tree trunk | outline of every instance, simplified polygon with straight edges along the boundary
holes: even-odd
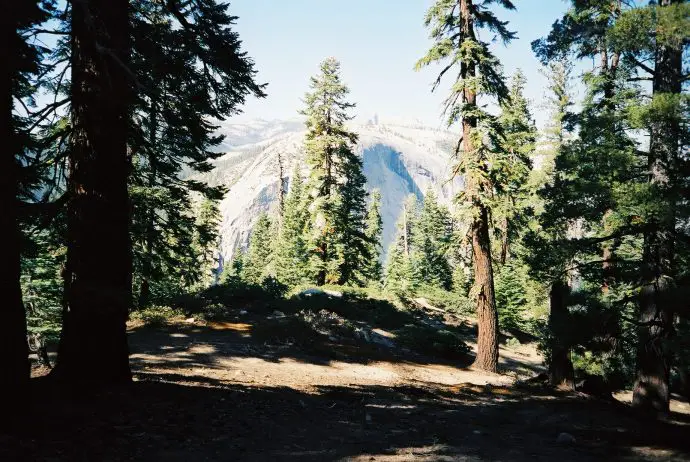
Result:
[[[67,306],[54,376],[71,384],[104,384],[130,381],[126,324],[131,301],[132,260],[129,230],[130,212],[127,183],[130,166],[127,149],[128,113],[130,94],[130,82],[128,77],[129,47],[128,0],[83,0],[72,4],[72,80],[71,89],[73,134],[71,140],[68,188],[71,196],[68,206]]]
[[[472,291],[476,299],[476,307],[478,323],[477,355],[473,366],[491,372],[498,372],[498,317],[495,301],[493,273],[491,257],[491,245],[489,231],[488,210],[481,200],[481,192],[485,186],[481,177],[469,173],[466,177],[466,197],[473,207],[475,215],[470,230],[473,252],[474,286]],[[471,84],[463,88],[462,100],[465,106],[471,110],[462,119],[463,137],[462,141],[463,155],[476,156],[472,161],[481,169],[485,169],[486,163],[472,142],[478,121],[471,111],[476,105],[476,89]],[[462,46],[463,37],[475,39],[471,0],[459,0],[460,17],[462,21],[462,32],[459,46]],[[462,61],[460,70],[461,78],[464,82],[476,78],[476,63]]]
[[[550,304],[549,327],[552,337],[550,347],[549,377],[551,384],[565,390],[571,391],[575,390],[574,375],[574,369],[570,358],[569,345],[566,345],[563,338],[563,334],[570,326],[568,320],[569,313],[566,304],[566,297],[570,287],[562,280],[558,280],[552,284],[550,294]]]
[[[637,376],[633,393],[633,406],[642,412],[654,414],[666,414],[669,410],[669,383],[671,352],[668,341],[673,331],[674,308],[668,293],[674,285],[674,264],[675,204],[677,194],[675,177],[677,170],[680,135],[680,126],[676,116],[656,117],[651,124],[648,162],[649,180],[657,199],[660,210],[651,218],[644,236],[642,277],[643,287],[640,293],[640,304],[637,358]],[[653,92],[655,96],[666,94],[681,94],[682,54],[680,47],[676,48],[663,44],[657,44],[655,60],[655,73],[653,77]],[[681,0],[661,0],[660,7],[666,7]]]
[[[488,213],[486,207],[481,207],[479,217],[475,218],[472,225],[471,232],[474,261],[475,284],[474,289],[477,302],[478,335],[477,344],[477,355],[473,366],[491,372],[498,372],[498,317],[495,300],[488,221]]]
[[[4,360],[2,382],[6,388],[0,401],[0,415],[7,416],[21,410],[24,403],[23,395],[27,387],[30,374],[26,326],[26,315],[23,303],[20,282],[20,248],[21,238],[17,220],[19,166],[15,158],[18,148],[12,119],[13,101],[13,84],[18,62],[17,52],[20,41],[17,30],[19,20],[16,16],[19,8],[12,7],[4,11],[1,26],[4,46],[0,46],[0,60],[3,64],[0,73],[0,89],[3,103],[0,118],[0,137],[5,143],[4,150],[0,158],[0,227],[3,231],[4,237],[0,249],[0,294],[2,294],[2,321],[0,325],[0,347]]]
[[[501,265],[503,265],[507,262],[509,250],[509,235],[508,237],[509,229],[509,222],[507,218],[504,218],[502,225],[502,238],[501,243],[500,258],[499,260]]]

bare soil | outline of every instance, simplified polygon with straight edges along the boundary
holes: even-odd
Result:
[[[690,460],[690,409],[685,401],[674,401],[672,416],[665,421],[644,420],[632,413],[625,401],[602,401],[579,394],[563,394],[542,387],[522,385],[515,380],[540,372],[541,359],[532,344],[501,348],[502,374],[489,374],[467,368],[468,361],[443,360],[367,343],[354,344],[328,340],[310,343],[308,348],[298,341],[268,341],[258,334],[266,318],[246,313],[223,322],[206,323],[178,321],[159,328],[131,325],[130,335],[131,362],[135,380],[131,385],[95,391],[58,389],[45,378],[32,381],[32,410],[23,424],[0,436],[0,460],[5,461],[159,461],[408,461],[468,461],[491,460],[511,461],[648,460]],[[35,370],[37,377],[46,371]]]

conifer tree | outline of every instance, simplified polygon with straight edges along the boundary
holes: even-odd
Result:
[[[565,59],[549,62],[547,73],[548,83],[547,101],[550,118],[547,126],[546,139],[549,147],[542,164],[543,177],[536,183],[540,186],[538,198],[546,203],[540,206],[537,226],[528,232],[524,242],[526,249],[526,260],[532,269],[536,279],[546,282],[549,292],[549,333],[546,345],[546,351],[550,381],[553,385],[573,391],[575,386],[574,368],[570,356],[570,346],[564,340],[566,336],[563,331],[569,328],[568,297],[570,293],[569,279],[566,268],[572,256],[558,244],[566,238],[568,227],[568,222],[553,220],[554,216],[559,216],[561,209],[557,208],[553,215],[549,214],[553,203],[550,199],[550,192],[560,189],[562,178],[560,171],[561,156],[570,130],[568,122],[572,105],[572,98],[568,91],[570,62]]]
[[[372,243],[370,241],[366,233],[367,206],[366,201],[368,193],[365,188],[366,179],[363,173],[363,165],[361,157],[350,148],[341,147],[339,162],[335,165],[341,179],[338,186],[340,199],[337,209],[336,231],[338,236],[337,249],[339,284],[366,285],[367,274],[364,270],[371,259],[377,256],[370,253]]]
[[[431,37],[435,42],[425,57],[417,61],[417,69],[442,61],[443,67],[434,84],[435,90],[449,70],[458,69],[457,78],[445,103],[445,112],[449,126],[461,120],[462,134],[457,150],[462,152],[455,172],[464,175],[465,189],[462,198],[466,208],[473,250],[474,284],[471,293],[476,302],[479,331],[477,355],[474,366],[487,371],[497,371],[498,361],[498,320],[494,293],[493,270],[491,258],[490,211],[495,194],[503,189],[501,169],[506,155],[498,148],[501,144],[500,129],[494,117],[477,104],[477,97],[496,97],[501,101],[509,96],[499,62],[490,50],[489,44],[478,38],[476,29],[488,28],[506,43],[515,37],[507,28],[506,23],[499,20],[489,8],[487,2],[476,3],[472,0],[438,0],[427,12],[425,23],[431,30]],[[508,9],[515,9],[510,0],[498,0],[494,2]]]
[[[688,219],[679,213],[679,205],[685,200],[678,194],[684,179],[682,148],[689,142],[681,129],[688,114],[683,109],[682,85],[689,75],[683,75],[683,55],[687,48],[690,36],[690,3],[684,0],[661,0],[655,4],[626,11],[614,31],[613,42],[623,50],[625,60],[635,66],[636,71],[652,82],[651,101],[638,107],[637,118],[641,126],[649,131],[649,146],[646,158],[646,170],[647,178],[645,196],[651,201],[641,208],[641,220],[644,224],[642,252],[642,277],[639,301],[637,364],[637,375],[634,388],[633,406],[645,412],[667,413],[669,409],[669,379],[672,357],[671,339],[674,328],[673,324],[678,306],[678,298],[673,296],[677,282],[678,224]]]
[[[452,280],[452,271],[447,257],[452,235],[452,225],[448,211],[445,207],[438,204],[438,200],[434,190],[428,189],[423,200],[420,214],[416,224],[413,241],[415,258],[414,263],[419,282],[447,290],[451,290]]]
[[[227,11],[227,6],[212,0],[197,3],[161,2],[149,0],[135,3],[132,18],[133,53],[132,66],[139,85],[133,113],[133,135],[129,143],[133,153],[134,171],[130,184],[134,207],[132,234],[134,247],[135,285],[138,289],[139,307],[150,303],[151,297],[165,292],[167,286],[183,284],[189,288],[204,277],[205,266],[192,263],[202,258],[197,245],[191,245],[195,238],[205,232],[194,213],[198,200],[219,202],[225,192],[223,186],[211,187],[193,179],[193,174],[207,172],[214,167],[209,162],[222,154],[210,150],[222,141],[211,118],[220,120],[237,112],[248,95],[263,96],[263,87],[254,81],[255,73],[252,62],[242,51],[238,35],[231,29],[234,19]]]
[[[369,283],[379,284],[382,280],[383,272],[381,261],[381,240],[383,228],[383,224],[381,214],[381,194],[379,190],[375,188],[372,192],[366,220],[366,233],[369,258],[365,265],[364,273]]]
[[[34,1],[8,5],[0,21],[3,44],[0,51],[0,59],[3,64],[0,73],[0,90],[3,102],[0,117],[0,136],[4,141],[4,150],[0,158],[0,225],[5,237],[0,248],[0,288],[3,294],[2,327],[0,334],[0,347],[5,354],[3,383],[7,390],[0,402],[2,414],[13,418],[16,411],[20,411],[25,402],[23,398],[28,386],[30,371],[28,356],[26,315],[20,282],[21,270],[20,262],[21,234],[19,226],[19,202],[21,186],[21,158],[25,151],[27,134],[20,117],[15,110],[15,98],[23,98],[29,89],[31,81],[39,70],[39,62],[44,50],[27,42],[28,29],[46,19],[46,9],[50,3]]]
[[[190,269],[194,272],[188,279],[193,280],[202,287],[206,287],[210,285],[214,282],[218,264],[218,250],[220,242],[219,229],[221,215],[216,201],[207,199],[197,204],[194,212],[195,218],[194,234],[192,242],[194,258]]]
[[[243,257],[241,275],[243,279],[251,283],[260,284],[267,275],[267,267],[271,264],[273,247],[274,233],[273,223],[266,213],[262,213],[258,218],[252,230],[247,250]]]
[[[307,204],[305,200],[305,192],[299,164],[296,163],[291,176],[288,193],[284,205],[282,223],[276,240],[275,255],[276,276],[279,281],[289,286],[294,286],[306,281],[306,246],[304,238],[304,231],[308,216]]]
[[[384,282],[384,286],[388,291],[403,293],[409,293],[414,291],[418,285],[417,275],[413,266],[413,254],[412,243],[414,236],[414,226],[417,216],[417,199],[415,195],[411,194],[405,201],[401,214],[396,225],[396,234],[389,248],[385,269]]]
[[[356,273],[357,268],[361,268],[367,252],[364,224],[366,209],[366,192],[361,160],[353,150],[358,136],[346,128],[345,123],[351,119],[347,111],[355,106],[345,99],[350,90],[340,80],[340,63],[332,57],[321,63],[321,73],[311,79],[311,91],[305,95],[306,108],[301,112],[307,117],[306,126],[305,147],[310,173],[307,189],[311,202],[307,237],[309,257],[309,270],[317,284],[334,283],[344,284],[361,282],[361,277]]]
[[[131,303],[132,262],[129,229],[129,200],[127,186],[130,166],[127,146],[128,124],[133,82],[128,72],[130,49],[129,1],[123,0],[86,0],[74,3],[71,13],[71,118],[69,195],[67,229],[68,246],[66,276],[67,308],[64,313],[57,365],[53,372],[60,378],[74,384],[126,382],[131,380],[125,324]],[[104,57],[103,50],[108,50],[108,56]]]
[[[500,238],[500,248],[498,260],[502,266],[507,261],[511,241],[515,240],[520,230],[526,228],[527,218],[532,215],[528,211],[533,205],[531,201],[533,193],[529,180],[532,158],[535,147],[537,132],[527,101],[523,94],[526,81],[522,71],[518,70],[512,79],[508,97],[501,104],[501,111],[498,121],[504,136],[501,148],[505,154],[501,156],[503,177],[500,183],[503,191],[502,198],[492,212],[495,220],[499,221],[495,228]]]
[[[611,42],[608,36],[620,17],[622,4],[619,0],[609,0],[601,2],[575,2],[563,18],[556,22],[548,38],[533,43],[534,50],[544,63],[558,62],[572,55],[578,58],[598,58],[597,67],[585,74],[586,96],[581,113],[564,120],[578,127],[578,137],[561,144],[555,162],[553,181],[544,188],[545,212],[540,216],[541,244],[548,245],[550,257],[542,262],[536,262],[537,266],[552,265],[550,336],[552,381],[572,388],[572,368],[567,351],[576,345],[582,347],[592,342],[602,327],[595,323],[581,326],[578,336],[571,336],[572,317],[568,312],[567,304],[578,303],[586,308],[584,314],[592,319],[606,317],[606,335],[621,335],[621,311],[627,296],[624,281],[617,278],[636,257],[630,254],[628,261],[616,251],[620,247],[621,239],[630,228],[633,192],[639,182],[639,160],[636,156],[635,142],[630,136],[626,116],[635,93],[631,88],[626,67],[621,66],[620,52]],[[577,291],[572,290],[570,281],[576,276],[581,282]]]

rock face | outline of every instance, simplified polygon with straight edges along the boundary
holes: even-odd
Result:
[[[303,176],[307,174],[303,151],[304,127],[299,121],[258,121],[244,124],[223,124],[219,131],[227,136],[222,148],[228,152],[215,162],[216,169],[197,178],[214,185],[221,184],[228,188],[228,192],[220,207],[222,215],[220,251],[225,261],[229,261],[238,249],[246,246],[249,234],[259,214],[263,211],[271,213],[276,207],[279,188],[279,155],[286,177],[292,174],[295,162],[302,166]],[[371,123],[353,124],[351,128],[359,135],[358,153],[362,156],[368,191],[378,187],[382,195],[383,247],[386,251],[395,233],[395,226],[406,195],[415,194],[421,199],[428,189],[434,190],[442,203],[449,204],[462,187],[461,178],[450,179],[454,161],[451,155],[457,141],[457,134],[416,125]]]

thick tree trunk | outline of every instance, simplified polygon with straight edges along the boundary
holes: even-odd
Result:
[[[674,308],[668,292],[674,285],[674,253],[676,177],[680,134],[679,121],[673,117],[658,117],[652,122],[648,160],[649,180],[658,198],[659,210],[650,220],[648,230],[644,233],[642,278],[644,286],[640,294],[640,304],[637,358],[637,375],[633,395],[633,406],[644,413],[664,414],[669,412],[669,383],[671,352],[667,342],[673,331]],[[653,85],[653,95],[676,94],[681,93],[682,53],[680,49],[658,43],[656,52]],[[661,0],[660,7],[669,6],[682,0]]]
[[[566,329],[570,328],[568,321],[569,314],[566,303],[566,299],[569,289],[568,285],[563,280],[559,280],[552,283],[550,294],[550,303],[549,326],[552,337],[550,347],[549,377],[551,384],[563,389],[571,391],[575,390],[574,375],[574,369],[570,357],[569,347],[563,340],[563,334]]]
[[[25,402],[22,396],[28,385],[30,371],[26,327],[26,315],[22,300],[20,281],[20,234],[17,222],[17,196],[19,173],[19,167],[15,159],[17,146],[12,119],[13,100],[12,96],[13,84],[17,63],[16,53],[19,47],[19,38],[17,34],[18,11],[12,7],[4,11],[0,26],[3,33],[4,45],[0,46],[0,60],[3,64],[0,73],[0,90],[2,97],[2,114],[0,114],[0,137],[4,142],[4,149],[0,157],[0,227],[3,231],[4,238],[0,248],[0,294],[2,294],[2,321],[0,325],[0,351],[3,355],[4,365],[0,382],[6,387],[0,402],[0,415],[6,416],[20,410]]]
[[[128,76],[129,47],[128,0],[83,0],[72,4],[72,82],[71,89],[73,130],[70,157],[70,173],[68,185],[71,196],[68,206],[67,305],[55,372],[56,377],[72,384],[129,382],[131,378],[128,357],[126,322],[131,302],[131,284],[132,266],[129,230],[130,212],[127,183],[130,166],[127,148],[128,108],[130,97],[130,82]]]
[[[478,335],[477,344],[477,355],[473,366],[480,369],[497,373],[498,367],[498,317],[495,300],[488,221],[488,213],[485,207],[481,207],[479,216],[473,222],[471,230],[472,244],[474,259],[474,268],[475,284],[474,289],[477,302]]]

